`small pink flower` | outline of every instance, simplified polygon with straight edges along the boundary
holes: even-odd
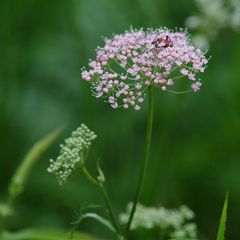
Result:
[[[196,82],[192,84],[191,87],[195,93],[196,92],[199,91],[202,84],[200,83],[202,82]]]
[[[174,83],[172,79],[168,79],[167,84],[169,86],[175,85],[174,84]]]
[[[89,72],[85,70],[85,71],[82,72],[82,78],[87,81],[90,81],[91,79]]]
[[[135,107],[135,110],[140,110],[142,108],[138,105],[135,105],[134,109]]]
[[[158,87],[163,91],[176,87],[175,82],[179,81],[182,76],[194,83],[189,84],[194,92],[199,91],[201,84],[197,77],[198,73],[204,72],[208,61],[201,50],[190,44],[187,32],[176,32],[163,28],[164,29],[149,30],[145,31],[142,29],[139,30],[131,29],[122,34],[115,35],[110,39],[105,38],[105,43],[103,47],[96,50],[96,59],[89,62],[89,70],[82,69],[82,78],[91,84],[91,88],[97,98],[101,98],[108,99],[109,104],[114,108],[122,107],[126,109],[131,107],[139,111],[141,107],[135,103],[143,103],[147,86],[152,85]],[[159,48],[156,48],[152,43],[156,38],[165,39],[168,37],[172,41],[171,46],[166,46],[164,41],[161,40]]]

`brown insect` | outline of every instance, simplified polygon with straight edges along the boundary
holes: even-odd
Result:
[[[167,35],[165,39],[161,37],[157,37],[151,42],[155,47],[156,48],[162,48],[173,47],[173,43],[169,36]]]

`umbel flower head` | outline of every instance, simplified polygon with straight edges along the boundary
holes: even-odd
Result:
[[[106,38],[104,46],[96,49],[96,60],[89,60],[89,69],[82,68],[82,78],[90,83],[94,95],[98,98],[103,98],[106,102],[110,103],[113,108],[122,107],[126,109],[131,106],[138,111],[142,102],[144,102],[146,89],[150,85],[158,87],[163,91],[173,91],[175,86],[181,77],[185,77],[189,82],[189,89],[195,92],[199,90],[201,86],[201,82],[196,75],[200,72],[204,72],[208,61],[201,50],[190,44],[189,38],[186,31],[175,32],[165,28],[156,30],[148,29],[148,31],[131,29],[122,34],[115,35],[110,39]]]
[[[88,127],[84,124],[80,124],[82,125],[72,132],[71,136],[69,138],[65,139],[65,143],[60,145],[60,153],[56,160],[50,159],[50,165],[47,170],[51,173],[54,173],[56,176],[59,184],[61,185],[80,167],[84,164],[86,157],[88,151],[91,145],[91,142],[97,137],[94,132],[90,131]]]
[[[138,203],[135,215],[130,229],[134,230],[139,228],[148,229],[158,229],[166,234],[171,238],[197,238],[197,227],[195,223],[191,222],[194,217],[194,212],[186,206],[181,206],[177,209],[168,209],[164,207],[148,207]],[[127,224],[132,205],[130,202],[127,207],[127,213],[120,213],[120,222],[123,224]]]

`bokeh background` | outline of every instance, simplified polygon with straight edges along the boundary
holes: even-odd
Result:
[[[0,137],[0,200],[5,200],[8,183],[12,174],[29,148],[39,139],[63,123],[67,126],[59,139],[40,160],[32,172],[24,193],[18,201],[16,214],[11,223],[11,228],[15,230],[32,226],[59,227],[70,230],[74,212],[81,206],[89,203],[102,204],[97,190],[93,189],[79,174],[62,187],[58,186],[54,177],[47,173],[48,159],[57,156],[59,143],[83,121],[100,136],[93,145],[88,165],[96,174],[96,162],[99,158],[107,179],[107,186],[117,213],[124,211],[127,203],[133,199],[142,159],[145,134],[146,108],[139,112],[130,110],[113,109],[103,102],[95,99],[91,95],[88,84],[81,80],[80,73],[81,67],[87,64],[89,58],[94,58],[96,46],[103,44],[102,36],[110,36],[114,33],[120,33],[131,27],[184,27],[185,19],[197,11],[194,1],[188,0],[169,1],[165,0],[73,0],[66,1],[56,0],[46,1],[16,1],[1,1],[0,6]],[[240,34],[226,28],[219,32],[218,37],[212,40],[207,55],[212,58],[206,71],[201,77],[203,82],[202,90],[195,94],[175,95],[155,91],[155,113],[150,163],[141,202],[147,205],[163,205],[171,209],[185,203],[197,214],[195,220],[198,225],[199,234],[202,239],[215,239],[225,192],[230,191],[230,202],[227,229],[227,239],[236,240],[240,238],[239,226],[240,212],[240,71]],[[99,224],[90,220],[85,220],[78,229],[90,232],[96,236],[111,239],[112,235]],[[147,239],[142,234],[133,234],[132,239]]]

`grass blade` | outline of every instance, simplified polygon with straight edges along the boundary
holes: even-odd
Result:
[[[228,193],[227,193],[225,198],[224,205],[222,211],[220,222],[217,235],[217,240],[224,240],[224,237],[226,225],[227,216],[228,200]]]

